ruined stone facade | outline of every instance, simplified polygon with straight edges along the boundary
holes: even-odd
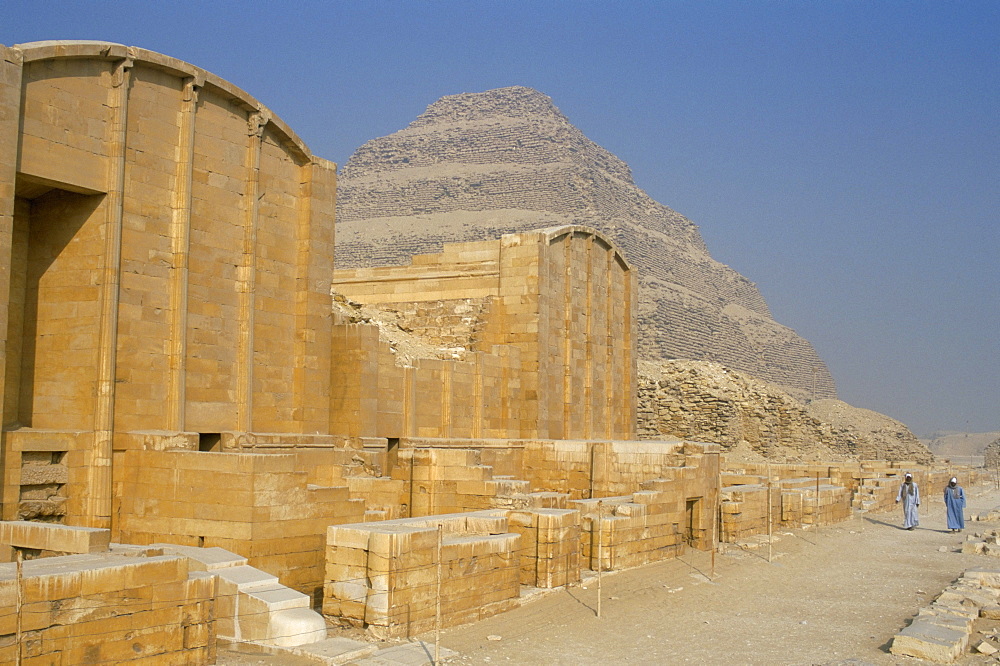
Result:
[[[540,231],[505,235],[498,241],[446,245],[438,255],[418,255],[406,266],[336,271],[332,289],[356,301],[390,309],[416,310],[425,302],[438,313],[449,303],[466,317],[442,328],[446,335],[460,324],[468,333],[451,333],[452,342],[464,342],[472,352],[493,353],[508,362],[492,368],[481,353],[462,361],[427,361],[411,371],[392,372],[388,359],[377,374],[373,363],[359,367],[334,363],[339,387],[357,387],[358,400],[345,395],[341,412],[349,433],[373,436],[477,437],[632,438],[634,433],[635,357],[634,342],[635,274],[604,236],[584,227],[558,227]],[[391,390],[386,384],[407,387],[402,400],[380,401],[376,413],[366,411],[361,390],[382,396]],[[473,311],[468,299],[488,299],[489,306]],[[472,395],[472,411],[464,414],[457,408]],[[511,379],[516,377],[519,399],[511,399]],[[499,346],[510,346],[516,354],[500,355]]]
[[[542,227],[571,224],[593,227],[619,247],[640,276],[637,347],[643,359],[690,358],[717,362],[783,387],[800,398],[834,398],[837,393],[829,371],[808,342],[775,321],[754,283],[711,258],[694,223],[652,199],[636,186],[627,165],[577,130],[545,95],[525,87],[513,87],[484,92],[448,96],[436,101],[404,130],[370,141],[356,151],[343,169],[339,180],[337,264],[342,268],[402,264],[412,255],[439,251],[443,243],[481,240]]]
[[[312,156],[291,130],[247,93],[199,68],[142,49],[92,42],[41,43],[3,50],[0,128],[0,252],[6,269],[0,279],[3,343],[0,349],[5,458],[4,517],[16,517],[22,497],[19,476],[22,453],[48,452],[82,460],[69,466],[67,520],[109,527],[115,455],[138,446],[142,432],[185,433],[204,446],[224,432],[329,433],[329,260],[333,247],[334,165]]]
[[[64,649],[72,662],[123,661],[131,649],[145,663],[211,662],[217,636],[272,643],[321,642],[327,625],[308,605],[390,637],[429,629],[428,567],[444,571],[438,584],[455,598],[444,609],[446,624],[476,619],[519,603],[520,586],[556,586],[576,582],[585,570],[617,570],[713,547],[719,542],[722,468],[720,445],[670,437],[636,442],[637,278],[610,235],[590,227],[563,224],[445,247],[436,254],[415,256],[409,266],[333,271],[335,175],[333,165],[313,156],[291,130],[248,94],[197,67],[149,51],[101,42],[43,42],[0,49],[0,390],[2,396],[0,566],[0,656],[44,660]],[[345,297],[394,312],[397,323],[446,348],[444,354],[402,350],[377,319],[355,320]],[[855,488],[830,468],[812,511],[803,497],[801,523],[841,519]],[[759,501],[732,510],[727,529],[738,535],[759,530]],[[440,523],[450,526],[439,555],[429,548],[428,533]],[[33,612],[29,639],[16,626],[26,601]],[[620,170],[613,158],[595,149],[586,158]],[[692,225],[675,219],[690,245],[698,244]],[[760,469],[729,469],[726,474],[761,477]],[[92,605],[80,616],[73,600],[83,595]],[[39,557],[23,571],[10,560]],[[78,632],[102,635],[102,640],[80,640]]]

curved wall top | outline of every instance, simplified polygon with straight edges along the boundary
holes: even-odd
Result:
[[[607,236],[597,229],[586,225],[560,225],[558,226],[548,227],[537,230],[537,233],[543,234],[547,241],[550,243],[563,236],[570,234],[575,234],[583,236],[591,236],[608,248],[613,253],[615,261],[626,271],[632,271],[632,267],[622,253],[619,247]]]
[[[8,49],[20,53],[24,63],[57,59],[95,59],[113,61],[129,60],[166,72],[183,79],[191,78],[198,88],[207,86],[215,89],[226,97],[237,102],[247,110],[263,114],[281,137],[297,150],[302,158],[314,158],[307,146],[294,131],[267,107],[245,91],[232,83],[206,70],[186,62],[151,50],[109,42],[89,40],[49,40],[14,45]]]
[[[0,48],[0,394],[4,430],[30,433],[59,432],[91,456],[76,511],[99,526],[110,516],[112,450],[132,447],[150,430],[209,440],[226,432],[329,436],[330,300],[334,232],[336,165],[313,156],[299,137],[259,101],[235,85],[189,63],[141,48],[97,41],[47,41]]]

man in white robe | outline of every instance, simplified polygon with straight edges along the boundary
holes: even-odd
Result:
[[[903,529],[912,530],[919,524],[919,520],[917,508],[920,503],[919,490],[910,473],[907,473],[897,495],[896,502],[898,503],[902,502],[904,518]]]

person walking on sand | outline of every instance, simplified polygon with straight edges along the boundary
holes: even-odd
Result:
[[[919,523],[918,513],[917,509],[920,503],[919,490],[917,485],[913,480],[912,474],[907,473],[897,495],[896,502],[898,503],[902,501],[904,517],[904,522],[903,527],[908,530],[913,530]]]
[[[944,491],[944,500],[947,511],[947,527],[953,532],[961,531],[964,527],[964,519],[965,497],[963,488],[957,482],[957,478],[953,476]]]

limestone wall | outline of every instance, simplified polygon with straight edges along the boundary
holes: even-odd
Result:
[[[640,271],[637,350],[644,359],[686,358],[713,360],[781,385],[800,396],[836,397],[834,381],[811,345],[790,329],[775,322],[757,287],[751,281],[710,257],[695,223],[647,196],[634,182],[627,164],[582,135],[543,93],[519,86],[484,92],[451,95],[438,100],[406,128],[362,145],[342,169],[338,213],[337,264],[342,267],[379,266],[404,263],[410,255],[439,251],[445,243],[474,241],[551,225],[580,224],[595,228],[616,245]]]
[[[0,660],[4,663],[114,663],[139,662],[151,664],[214,663],[216,640],[214,606],[216,578],[189,571],[187,558],[175,556],[138,557],[104,554],[54,557],[24,562],[19,609],[15,563],[0,563]],[[18,619],[23,633],[21,643],[15,643]]]
[[[197,67],[150,51],[102,42],[38,42],[0,50],[0,147],[6,146],[0,166],[0,306],[4,344],[1,353],[4,432],[50,430],[73,433],[92,457],[80,482],[82,519],[102,526],[110,522],[111,451],[133,445],[138,430],[215,435],[222,432],[329,432],[330,340],[329,283],[332,271],[335,166],[312,156],[300,139],[262,104],[235,86]],[[14,490],[4,489],[4,516],[15,516]]]
[[[475,514],[441,515],[425,519],[412,519],[331,527],[327,536],[326,575],[323,614],[367,627],[374,636],[381,638],[412,636],[432,630],[435,626],[440,598],[441,627],[476,621],[519,605],[520,565],[518,554],[520,537],[507,529],[507,519],[496,511]],[[440,547],[438,525],[442,526]]]
[[[509,441],[505,446],[496,441],[405,438],[400,440],[400,455],[414,461],[400,465],[396,473],[406,475],[408,467],[428,466],[428,478],[436,481],[447,478],[443,471],[449,466],[456,470],[455,474],[476,475],[476,480],[499,477],[527,482],[527,492],[558,493],[570,499],[592,499],[629,494],[655,478],[673,482],[679,493],[691,490],[691,496],[708,496],[712,494],[719,468],[719,454],[716,446],[684,441],[600,441],[531,439]],[[445,465],[436,465],[434,461],[447,461]]]
[[[491,351],[466,353],[463,360],[426,358],[413,361],[411,365],[402,365],[391,343],[381,338],[379,329],[376,325],[337,323],[332,328],[333,346],[331,401],[331,430],[353,437],[376,437],[397,438],[405,436],[441,437],[507,437],[520,434],[523,427],[520,406],[522,402],[520,354],[516,348],[508,346],[494,346]]]
[[[307,485],[307,472],[296,469],[294,456],[271,454],[238,454],[172,451],[126,451],[115,461],[124,472],[117,489],[120,528],[113,537],[120,542],[139,544],[162,542],[205,547],[216,546],[243,555],[251,565],[278,577],[283,584],[312,596],[322,587],[324,536],[328,525],[361,521],[366,510],[363,499],[351,499],[348,487],[322,487]]]
[[[586,437],[632,437],[634,401],[634,276],[612,245],[591,230],[578,227],[565,227],[505,236],[498,241],[448,245],[439,254],[414,257],[410,265],[337,271],[333,288],[354,301],[400,311],[457,299],[491,299],[480,311],[481,320],[464,325],[476,332],[470,348],[497,356],[496,345],[507,345],[517,350],[520,366],[517,372],[519,398],[499,396],[482,407],[465,403],[465,398],[487,393],[465,392],[460,384],[452,384],[453,402],[418,410],[418,419],[427,419],[410,432],[419,436],[460,436],[467,418],[498,417],[489,407],[509,411],[499,419],[517,419],[516,430],[480,432],[468,436],[581,438]],[[413,374],[415,383],[429,376],[431,382],[462,380],[461,365],[435,361],[421,361],[429,372]],[[358,333],[369,337],[368,365],[377,362],[380,375],[398,376],[402,371],[391,369],[387,355],[375,359],[374,333]],[[341,374],[348,383],[358,369],[351,367]],[[352,403],[341,411],[359,411]],[[451,410],[449,420],[440,410]]]
[[[841,522],[851,517],[853,496],[850,489],[831,483],[829,478],[817,479],[805,478],[771,479],[770,488],[766,477],[752,478],[736,485],[725,484],[721,491],[721,511],[719,541],[726,543],[738,542],[755,535],[768,534],[768,519],[772,530],[828,525]]]

